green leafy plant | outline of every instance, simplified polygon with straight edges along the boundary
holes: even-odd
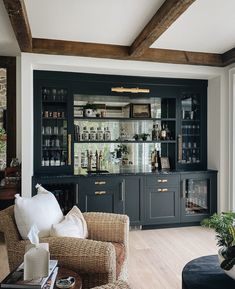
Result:
[[[97,105],[93,103],[88,102],[84,107],[84,109],[89,109],[93,110],[93,111],[97,109]]]
[[[222,269],[226,270],[230,270],[235,264],[235,213],[233,212],[225,212],[221,213],[216,213],[212,215],[212,216],[208,218],[203,220],[201,223],[202,226],[212,228],[214,229],[216,233],[217,244],[220,248],[221,247],[220,251],[225,260],[220,265]]]
[[[141,137],[143,141],[146,141],[148,136],[150,136],[150,134],[144,133],[143,133],[139,135],[140,139]]]

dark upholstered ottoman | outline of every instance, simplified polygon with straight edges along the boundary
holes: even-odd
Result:
[[[182,289],[235,289],[235,280],[227,276],[220,267],[218,260],[218,255],[211,255],[209,256],[204,256],[193,260],[186,264],[182,272]]]

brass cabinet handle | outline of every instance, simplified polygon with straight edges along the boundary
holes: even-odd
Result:
[[[68,134],[68,165],[71,165],[71,134]]]
[[[95,195],[102,195],[106,194],[106,191],[95,191]]]
[[[158,179],[158,183],[167,183],[169,181],[166,179]]]
[[[169,190],[166,188],[162,188],[164,189],[158,189],[158,192],[167,192]]]
[[[105,185],[106,183],[106,181],[95,181],[95,185]]]

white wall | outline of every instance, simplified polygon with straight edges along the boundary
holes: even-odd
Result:
[[[208,125],[208,169],[218,169],[218,211],[226,211],[229,207],[229,145],[228,137],[229,116],[228,112],[229,104],[229,96],[227,92],[228,87],[227,83],[226,72],[217,77],[213,78],[208,81],[208,117],[207,121]]]
[[[145,62],[101,59],[67,56],[57,56],[34,54],[23,53],[18,60],[20,68],[19,74],[21,86],[19,89],[20,98],[17,104],[21,113],[17,128],[21,132],[18,136],[19,142],[21,142],[21,146],[18,152],[22,160],[22,196],[31,196],[31,180],[33,173],[33,69],[66,71],[109,74],[130,75],[142,76],[165,77],[202,79],[209,79],[209,83],[208,90],[209,94],[208,101],[209,106],[208,111],[208,163],[209,167],[220,171],[219,178],[219,184],[220,188],[224,187],[228,182],[225,173],[227,164],[228,154],[227,146],[222,138],[223,132],[226,128],[227,121],[222,118],[227,116],[227,101],[225,89],[226,79],[223,68],[218,68],[202,66],[182,65],[169,64]],[[228,197],[222,190],[219,199],[219,203],[220,209],[226,209],[228,202]],[[224,103],[221,102],[224,98]]]

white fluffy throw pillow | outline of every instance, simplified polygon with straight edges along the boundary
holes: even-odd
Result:
[[[15,218],[16,223],[21,236],[23,239],[27,239],[28,233],[32,225],[35,224],[39,231],[39,237],[46,237],[50,236],[50,232],[52,224],[59,223],[63,218],[63,214],[57,201],[54,195],[39,185],[37,185],[38,194],[30,198],[26,198],[16,195],[14,210]]]
[[[77,206],[73,206],[73,207],[67,214],[64,219],[59,224],[55,224],[52,226],[50,235],[52,236],[63,237],[69,237],[86,238],[88,237],[88,233],[87,226],[86,222],[81,212]]]

